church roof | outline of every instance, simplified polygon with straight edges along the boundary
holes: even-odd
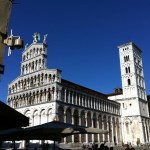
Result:
[[[61,79],[61,84],[64,86],[75,89],[76,90],[78,90],[85,93],[96,96],[102,98],[107,99],[107,96],[104,94],[96,91],[88,88],[74,83],[66,80],[65,79]]]

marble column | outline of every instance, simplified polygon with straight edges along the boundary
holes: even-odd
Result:
[[[91,118],[92,124],[92,128],[94,128],[94,123],[93,116],[93,112],[91,112]],[[94,143],[94,134],[92,134],[92,139]]]
[[[81,111],[77,112],[79,113],[79,124],[81,127]],[[79,134],[79,143],[81,143],[81,134]]]
[[[87,128],[87,122],[88,124],[87,117],[87,111],[85,111],[85,125]],[[88,134],[85,135],[86,141],[88,144]]]
[[[72,109],[71,116],[71,124],[74,124],[74,109]],[[72,135],[72,143],[74,143],[74,135]]]
[[[99,113],[96,113],[96,122],[98,130],[99,128],[99,119],[98,116],[99,118]],[[97,134],[98,138],[98,142],[100,143],[100,134]]]
[[[66,102],[66,88],[64,91],[64,102]]]
[[[66,123],[67,122],[66,113],[67,108],[64,108],[64,123]],[[64,143],[66,143],[66,136],[64,139]]]
[[[109,121],[107,121],[107,129],[109,132]],[[110,140],[109,133],[107,134],[108,142],[110,142]]]

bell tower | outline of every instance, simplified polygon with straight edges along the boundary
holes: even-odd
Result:
[[[141,49],[136,46],[133,42],[129,42],[118,47],[119,48],[120,60],[121,76],[122,80],[123,96],[124,99],[131,100],[132,104],[131,102],[130,106],[134,105],[134,109],[136,105],[137,107],[135,112],[131,111],[131,114],[148,116],[147,100],[145,84],[143,69],[142,60],[142,53]],[[143,110],[144,107],[144,112]]]
[[[142,53],[141,49],[136,46],[133,42],[129,42],[118,47],[119,49],[120,61],[120,65],[122,82],[122,86],[123,92],[122,99],[118,99],[118,102],[122,103],[121,104],[121,122],[122,126],[123,138],[124,142],[127,143],[136,144],[138,140],[142,143],[148,142],[148,138],[146,124],[146,119],[144,119],[149,117],[148,106],[146,91],[145,84],[143,69],[142,60]]]

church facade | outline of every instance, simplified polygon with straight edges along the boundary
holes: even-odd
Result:
[[[121,89],[116,89],[117,92],[110,94],[104,94],[80,85],[74,83],[64,79],[61,76],[61,70],[57,69],[47,69],[47,51],[46,36],[41,44],[38,40],[38,36],[36,34],[34,37],[33,43],[25,48],[22,54],[21,71],[20,75],[8,85],[9,93],[7,99],[9,105],[18,111],[30,118],[30,126],[34,126],[55,120],[57,121],[80,125],[108,130],[109,134],[87,135],[74,135],[64,138],[62,142],[64,143],[103,142],[109,142],[117,144],[128,143],[137,144],[137,142],[144,143],[149,142],[149,134],[150,130],[149,125],[149,117],[145,86],[142,63],[141,50],[132,42],[122,45],[119,48],[123,93]]]

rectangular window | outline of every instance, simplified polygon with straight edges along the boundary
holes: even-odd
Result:
[[[122,103],[122,107],[124,108],[124,103]]]

